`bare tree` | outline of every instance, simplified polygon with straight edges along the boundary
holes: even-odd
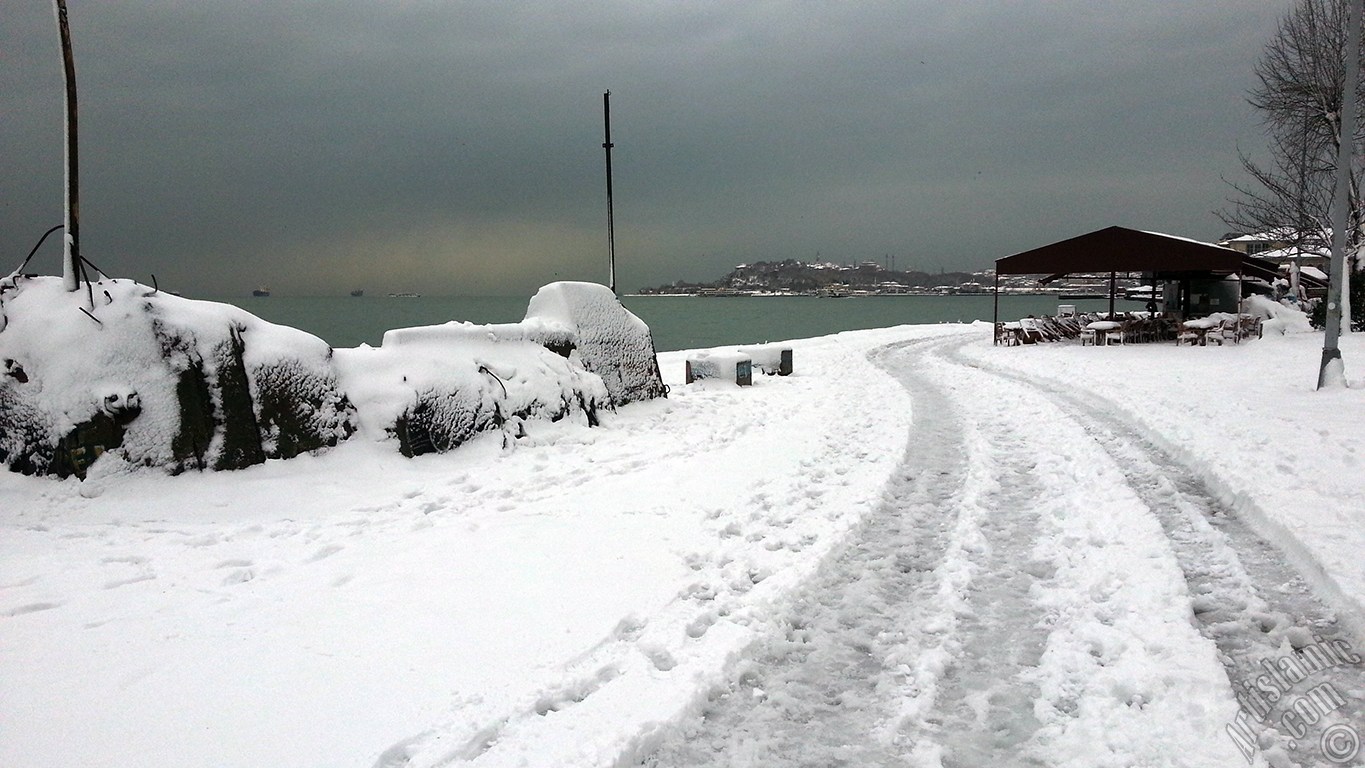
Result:
[[[1261,164],[1244,153],[1239,156],[1249,183],[1232,183],[1235,193],[1231,209],[1219,213],[1229,227],[1244,233],[1275,232],[1282,239],[1305,248],[1321,248],[1330,244],[1330,210],[1339,143],[1342,94],[1345,71],[1343,56],[1347,20],[1345,0],[1298,0],[1281,21],[1255,68],[1258,84],[1248,95],[1248,102],[1260,112],[1269,141],[1269,159]],[[1353,256],[1361,241],[1362,212],[1360,191],[1365,171],[1358,163],[1351,174],[1350,252]],[[1358,146],[1365,137],[1360,131],[1354,137]]]

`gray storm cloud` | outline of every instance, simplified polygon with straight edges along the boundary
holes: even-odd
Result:
[[[612,89],[618,257],[622,288],[717,276],[735,262],[780,258],[877,259],[892,253],[903,268],[983,268],[999,256],[1112,223],[1211,239],[1223,232],[1216,215],[1238,170],[1236,145],[1254,151],[1261,141],[1256,118],[1244,101],[1252,66],[1283,8],[1262,2],[836,3],[791,0],[782,2],[596,3],[69,3],[80,86],[83,252],[108,273],[159,280],[199,295],[229,295],[266,282],[280,293],[327,294],[362,286],[375,290],[522,295],[553,279],[605,280],[605,212],[600,93]],[[0,32],[0,155],[0,232],[15,265],[43,230],[61,220],[61,76],[51,4],[10,0]],[[55,272],[55,251],[36,265]]]

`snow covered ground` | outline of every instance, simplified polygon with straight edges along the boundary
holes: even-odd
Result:
[[[1365,631],[1365,339],[1344,339],[1350,390],[1312,392],[1321,337],[1309,333],[1223,347],[990,347],[988,327],[940,325],[855,332],[794,343],[796,375],[758,378],[750,389],[713,381],[682,385],[684,352],[660,356],[670,398],[623,407],[597,427],[542,423],[508,449],[498,437],[411,461],[376,443],[355,440],[328,454],[213,475],[98,474],[85,484],[0,474],[0,766],[190,766],[1069,765],[1354,765],[1349,739],[1365,725]],[[1282,708],[1262,717],[1254,692],[1256,669],[1306,647],[1329,649],[1333,662],[1282,686]],[[1285,719],[1291,699],[1318,707],[1316,721]],[[1342,699],[1308,696],[1324,682]]]

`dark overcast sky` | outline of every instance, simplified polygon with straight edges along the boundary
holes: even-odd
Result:
[[[69,1],[80,96],[82,251],[111,275],[158,279],[191,295],[232,295],[266,283],[279,294],[326,295],[361,287],[374,292],[523,295],[556,278],[606,281],[606,216],[601,117],[601,91],[611,89],[620,289],[722,276],[735,263],[768,259],[880,260],[892,253],[900,268],[979,269],[1004,255],[1112,224],[1214,240],[1224,229],[1217,216],[1238,173],[1237,147],[1257,153],[1264,144],[1256,115],[1245,103],[1255,62],[1289,2],[1259,0],[1006,2],[751,0],[377,2]],[[11,270],[62,213],[60,57],[51,0],[0,0],[0,243]],[[34,266],[58,273],[57,250],[49,244]]]

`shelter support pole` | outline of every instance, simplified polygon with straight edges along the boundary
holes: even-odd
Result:
[[[1116,276],[1116,272],[1111,272],[1110,276],[1109,293],[1109,319],[1113,321],[1115,310]]]
[[[994,276],[993,321],[993,332],[994,344],[998,345],[1001,342],[999,324],[999,275],[998,270]]]

